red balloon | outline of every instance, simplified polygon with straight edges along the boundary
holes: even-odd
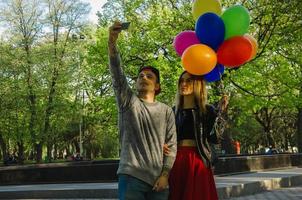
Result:
[[[217,55],[218,63],[222,64],[227,67],[237,67],[247,62],[250,58],[252,54],[253,48],[251,43],[248,39],[243,36],[236,36],[224,41],[217,51]]]

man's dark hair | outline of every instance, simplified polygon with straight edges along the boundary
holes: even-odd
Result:
[[[152,66],[145,66],[141,67],[138,73],[142,72],[144,70],[150,70],[151,71],[156,75],[157,79],[157,83],[160,83],[160,75],[159,70]]]

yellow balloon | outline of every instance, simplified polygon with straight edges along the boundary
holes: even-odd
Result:
[[[211,12],[217,14],[219,16],[220,16],[222,11],[221,6],[219,0],[195,0],[193,4],[193,6],[192,13],[195,20],[199,20],[197,19],[202,15],[207,12]]]
[[[196,44],[187,48],[184,52],[182,56],[182,65],[185,70],[192,74],[197,75],[203,75],[208,73],[213,70],[217,63],[217,57],[215,51],[206,45],[202,44]]]

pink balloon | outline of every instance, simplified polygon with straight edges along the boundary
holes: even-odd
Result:
[[[179,56],[182,56],[183,52],[189,47],[196,44],[200,44],[200,42],[197,37],[195,33],[195,31],[188,30],[180,33],[174,38],[173,45],[176,52]]]

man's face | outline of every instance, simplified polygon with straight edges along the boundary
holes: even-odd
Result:
[[[155,74],[150,70],[146,69],[146,70],[141,71],[138,76],[136,83],[137,90],[140,92],[154,92],[159,89],[159,83],[157,83],[157,78]]]
[[[179,91],[180,95],[183,95],[184,96],[193,94],[193,80],[190,74],[186,73],[184,73],[180,79],[179,87]]]

